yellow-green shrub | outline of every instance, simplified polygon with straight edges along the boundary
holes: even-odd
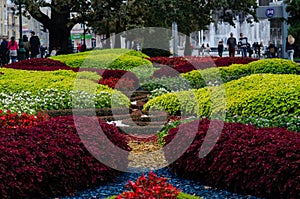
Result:
[[[201,116],[209,117],[211,113],[217,113],[225,110],[228,116],[232,116],[236,115],[247,116],[272,117],[285,114],[285,115],[300,116],[300,75],[294,75],[256,74],[226,83],[222,86],[212,87],[189,91],[171,93],[157,97],[148,101],[144,107],[146,110],[153,109],[164,110],[173,116],[173,114],[186,113]],[[197,97],[192,98],[193,94]],[[226,93],[226,99],[223,97]]]
[[[146,58],[149,57],[142,53],[127,49],[106,49],[102,50],[96,50],[83,52],[74,54],[62,55],[61,55],[50,57],[51,59],[60,61],[66,64],[71,67],[76,68],[96,68],[107,69],[111,68],[110,65],[116,60],[125,55],[130,56],[137,58],[140,58],[137,60],[145,60],[142,58]],[[114,69],[123,69],[121,68],[115,68],[116,66],[117,65],[113,65]]]
[[[44,71],[35,71],[19,70],[4,68],[0,68],[0,93],[19,93],[23,91],[30,91],[33,95],[38,93],[42,89],[57,89],[60,91],[68,91],[72,90],[85,91],[88,93],[93,94],[99,93],[103,91],[107,92],[110,95],[116,95],[122,103],[129,105],[129,99],[124,95],[120,92],[112,89],[106,86],[99,84],[94,81],[101,77],[93,72],[89,72],[85,71],[76,73],[70,70]]]
[[[255,61],[248,64],[234,64],[227,67],[210,68],[203,70],[196,70],[186,73],[182,74],[183,77],[190,81],[192,87],[197,88],[202,88],[206,86],[217,85],[237,79],[248,75],[255,74],[267,73],[276,74],[300,74],[300,66],[296,63],[289,60],[277,58],[275,59],[267,59]]]
[[[152,68],[153,67],[151,62],[149,60],[143,59],[144,58],[128,55],[122,55],[113,61],[109,66],[110,69],[116,69],[127,70],[140,66],[147,66],[150,68]]]

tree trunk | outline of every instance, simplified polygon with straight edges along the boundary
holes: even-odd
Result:
[[[190,41],[190,37],[186,35],[185,38],[186,42],[185,40],[184,56],[191,56],[192,54],[191,44]]]
[[[60,54],[65,54],[70,53],[70,49],[69,48],[68,43],[70,39],[70,30],[71,28],[67,26],[69,17],[69,13],[61,13],[55,12],[53,8],[51,14],[51,24],[49,28],[49,36],[50,50],[52,50],[54,46],[57,50],[58,50]]]
[[[121,48],[121,41],[120,34],[121,30],[120,32],[121,28],[120,25],[120,21],[119,19],[116,23],[116,30],[115,39],[115,43],[114,48]]]

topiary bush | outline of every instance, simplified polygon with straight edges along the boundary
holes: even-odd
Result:
[[[164,147],[166,160],[172,160],[175,155],[181,152],[180,146],[188,140],[194,140],[191,144],[185,151],[181,157],[169,165],[170,170],[181,177],[200,181],[209,186],[226,189],[230,191],[261,197],[270,198],[296,198],[300,195],[299,181],[300,171],[298,161],[300,158],[300,134],[281,128],[256,128],[251,125],[245,125],[234,123],[224,123],[215,120],[212,126],[211,121],[205,119],[181,125],[177,128],[171,129],[168,136],[165,137],[166,147]],[[203,158],[199,157],[201,147],[203,147],[204,139],[206,139],[208,145],[213,147],[211,151]],[[215,145],[214,143],[216,135],[218,139]],[[176,137],[174,136],[179,133],[182,133]],[[174,138],[176,141],[171,142]],[[210,128],[209,135],[207,133]],[[207,151],[207,148],[202,149]]]
[[[253,74],[269,73],[276,74],[300,74],[300,66],[296,63],[289,60],[281,59],[263,59],[265,60],[254,61],[248,64],[233,64],[228,67],[209,68],[204,70],[194,70],[187,73],[180,74],[186,79],[189,80],[193,88],[202,88],[206,86],[217,85],[237,79],[246,76]]]
[[[162,78],[158,78],[152,79],[141,85],[141,88],[145,89],[143,90],[151,91],[157,89],[163,88],[169,91],[170,92],[186,90],[188,90],[190,89],[190,85],[188,81],[183,78],[174,77],[170,78],[166,77],[160,77]]]
[[[168,57],[172,55],[170,51],[168,50],[161,49],[151,48],[143,48],[142,50],[142,54],[143,53],[149,56],[150,57]]]
[[[152,67],[152,63],[149,61],[140,57],[133,56],[127,55],[122,55],[111,62],[109,66],[110,69],[117,69],[128,70],[136,67],[145,65],[149,67]]]
[[[142,58],[148,58],[148,56],[136,51],[127,49],[104,49],[102,50],[96,50],[77,53],[75,54],[61,55],[50,57],[50,59],[56,60],[60,61],[73,68],[89,68],[112,69],[123,69],[127,68],[120,65],[116,64],[121,62],[119,60],[121,56],[128,57],[132,57],[131,56],[137,59],[139,61],[144,59]],[[128,69],[130,62],[127,60],[123,62],[126,64]],[[117,63],[113,64],[113,67],[109,67],[115,60]],[[122,68],[117,68],[119,66]]]
[[[185,113],[202,117],[204,116],[208,117],[212,114],[226,111],[226,115],[231,116],[237,115],[242,116],[251,116],[272,118],[279,115],[300,116],[300,104],[298,99],[300,98],[300,76],[296,75],[283,75],[263,74],[265,75],[256,74],[226,83],[224,86],[211,87],[188,91],[183,91],[175,93],[171,93],[160,96],[150,100],[144,105],[144,109],[164,110],[171,115]],[[211,106],[213,102],[214,107]]]

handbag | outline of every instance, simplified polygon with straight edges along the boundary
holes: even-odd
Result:
[[[17,50],[10,50],[9,52],[9,56],[16,57],[17,55]]]

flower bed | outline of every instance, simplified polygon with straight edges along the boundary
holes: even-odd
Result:
[[[259,59],[249,58],[243,58],[237,57],[233,58],[229,57],[170,57],[172,58],[164,57],[154,57],[149,59],[154,65],[158,66],[162,65],[166,65],[172,68],[173,68],[180,73],[185,73],[193,70],[210,68],[212,67],[229,66],[233,64],[247,64],[254,61],[258,60]]]
[[[86,124],[86,118],[82,117],[77,120],[76,126],[83,126],[85,130],[79,138],[72,116],[53,118],[48,121],[42,122],[30,128],[26,128],[6,129],[0,128],[0,149],[1,153],[0,164],[0,191],[0,198],[36,198],[53,197],[59,195],[71,195],[80,190],[95,186],[103,182],[113,181],[120,172],[108,167],[96,160],[84,146],[81,138],[84,136],[85,140],[89,140],[90,147],[94,146],[93,154],[108,156],[113,155],[114,151],[108,151],[99,145],[105,145],[107,137],[117,146],[127,151],[130,150],[127,144],[125,136],[119,133],[118,128],[99,121],[104,134],[97,133],[96,128],[92,123]],[[123,164],[126,169],[127,157],[123,158],[116,155],[112,158],[108,158],[111,164]]]
[[[236,192],[270,198],[298,198],[300,191],[299,185],[300,169],[298,164],[300,157],[300,134],[281,128],[264,128],[258,129],[251,125],[246,125],[230,123],[225,123],[220,136],[217,142],[210,153],[203,158],[199,158],[199,154],[201,146],[205,137],[209,143],[214,143],[214,138],[219,132],[219,125],[223,124],[215,122],[215,126],[210,126],[210,121],[206,119],[201,120],[181,125],[180,132],[184,132],[181,136],[177,137],[175,142],[173,142],[166,148],[165,153],[167,160],[179,153],[181,144],[196,136],[193,142],[181,157],[169,166],[172,171],[181,177],[198,180],[208,185],[224,188]],[[169,135],[165,139],[167,145],[174,138],[177,133],[179,128],[174,128],[169,131]],[[210,134],[206,135],[208,128],[212,130]]]

